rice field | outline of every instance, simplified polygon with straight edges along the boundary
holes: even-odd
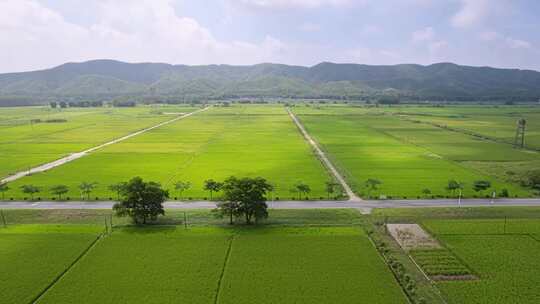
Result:
[[[353,189],[363,197],[412,198],[455,197],[457,193],[446,189],[449,180],[456,180],[464,184],[463,197],[480,197],[491,196],[493,191],[500,193],[502,189],[507,189],[511,197],[527,197],[533,195],[531,191],[520,186],[517,179],[510,179],[492,169],[498,166],[505,167],[510,164],[518,163],[531,170],[538,166],[540,154],[532,151],[515,149],[509,144],[480,139],[466,134],[437,127],[433,125],[403,118],[404,114],[422,110],[423,117],[428,117],[425,111],[438,108],[415,108],[411,107],[371,108],[332,106],[320,107],[295,107],[294,109],[308,130],[322,146],[334,163],[347,178]],[[488,180],[493,184],[489,190],[476,192],[471,188],[475,180]],[[383,183],[376,189],[370,189],[364,185],[367,179],[376,179]],[[466,111],[467,108],[449,107],[449,111]],[[526,173],[524,168],[521,172],[521,179]]]
[[[450,250],[470,267],[478,277],[478,279],[467,281],[450,281],[437,283],[449,303],[494,303],[498,304],[509,303],[538,303],[540,299],[540,274],[536,257],[540,252],[540,241],[536,236],[540,231],[540,221],[529,219],[511,219],[487,219],[483,220],[427,220],[423,224],[442,241]]]
[[[47,198],[55,197],[47,191],[54,185],[63,184],[68,186],[71,191],[64,196],[73,199],[81,199],[78,185],[82,182],[98,182],[97,188],[92,194],[92,198],[115,199],[117,194],[108,190],[108,185],[124,181],[136,176],[159,182],[170,191],[171,198],[198,199],[210,198],[209,193],[202,188],[206,179],[223,180],[231,175],[240,176],[262,176],[275,185],[275,191],[269,195],[276,199],[298,199],[298,194],[290,191],[296,184],[301,182],[311,186],[311,192],[303,196],[313,199],[327,196],[324,188],[325,182],[332,179],[300,134],[282,106],[236,106],[228,108],[214,108],[97,151],[88,156],[46,172],[27,177],[10,184],[12,190],[6,193],[6,197],[24,198],[18,187],[25,184],[32,184],[43,188],[43,192],[36,196]],[[178,181],[191,182],[191,188],[183,193],[177,193],[174,189],[174,184]]]
[[[211,227],[194,228],[187,230],[171,226],[142,228],[120,228],[102,239],[41,297],[37,303],[130,303],[134,302],[155,303],[183,302],[188,303],[251,303],[255,299],[262,303],[333,303],[356,303],[360,300],[369,303],[407,303],[400,288],[364,233],[357,227],[329,227],[323,228],[289,227],[238,229],[226,229]]]
[[[23,304],[32,303],[35,298],[64,271],[73,263],[82,252],[95,241],[102,228],[97,226],[65,225],[61,226],[53,225],[19,225],[0,229],[0,283],[0,303]]]
[[[163,114],[165,112],[191,112],[196,108],[171,106],[167,107],[108,108],[82,108],[52,109],[44,107],[34,107],[0,108],[0,178],[55,160],[72,153],[81,151],[133,132],[173,118],[174,116]]]

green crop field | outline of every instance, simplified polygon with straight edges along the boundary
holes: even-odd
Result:
[[[22,226],[11,226],[7,228],[0,228],[0,283],[0,303],[22,304],[31,303],[50,283],[73,263],[80,254],[95,240],[101,231],[101,227],[74,225],[24,225]]]
[[[536,236],[540,231],[540,220],[524,219],[483,219],[481,220],[424,220],[424,225],[443,242],[450,250],[467,264],[477,275],[479,279],[468,281],[453,281],[437,283],[449,303],[538,303],[540,299],[540,274],[538,270],[537,256],[540,252],[540,241]]]
[[[363,232],[357,228],[347,228],[283,228],[242,233],[235,237],[231,250],[231,255],[227,264],[222,284],[222,291],[219,295],[218,303],[252,303],[254,298],[259,303],[406,303],[403,293]]]
[[[311,107],[295,107],[294,109],[310,133],[321,145],[333,162],[346,177],[355,191],[365,197],[369,196],[376,197],[381,195],[394,198],[417,198],[437,196],[455,196],[445,189],[448,181],[452,179],[462,182],[465,188],[463,192],[465,197],[484,197],[494,191],[508,190],[511,196],[531,196],[531,191],[520,186],[516,179],[510,179],[494,169],[498,165],[506,168],[507,164],[518,164],[529,169],[539,168],[540,154],[530,151],[513,149],[510,144],[479,139],[463,133],[451,131],[428,124],[415,122],[402,117],[401,113],[414,113],[420,109],[425,116],[426,109],[439,109],[405,107],[375,108],[333,106]],[[472,191],[472,183],[477,180],[489,180],[492,184],[491,190],[482,192]],[[368,178],[379,179],[382,183],[379,189],[370,191],[363,185]],[[456,111],[455,107],[448,107],[448,116]],[[425,195],[422,190],[428,188],[432,194]],[[523,168],[521,176],[526,173]]]
[[[51,198],[48,188],[58,184],[68,185],[72,191],[65,196],[81,198],[77,185],[82,182],[98,182],[98,187],[91,197],[108,198],[116,198],[115,194],[107,189],[108,185],[127,180],[135,176],[159,182],[166,188],[171,189],[171,197],[179,197],[173,190],[175,181],[188,181],[192,183],[192,188],[182,194],[184,198],[209,198],[209,193],[203,190],[203,182],[207,179],[222,180],[232,175],[241,176],[261,176],[273,183],[276,189],[272,196],[281,199],[298,198],[297,194],[289,192],[295,183],[302,182],[308,184],[313,190],[307,195],[311,198],[327,197],[323,185],[330,177],[320,162],[314,155],[310,147],[304,140],[282,106],[232,106],[212,109],[154,130],[95,152],[90,155],[49,171],[24,178],[9,185],[13,189],[5,196],[20,198],[24,197],[18,188],[22,185],[29,184],[43,187],[43,192],[36,196]]]
[[[53,109],[41,107],[0,108],[0,178],[45,163],[55,160],[71,153],[78,152],[133,132],[173,118],[175,116],[162,114],[168,113],[190,112],[197,108],[187,107],[168,106],[166,107],[108,108],[83,108]]]
[[[145,228],[120,228],[101,240],[49,290],[37,303],[131,303],[135,302],[156,303],[182,302],[189,303],[251,303],[255,299],[262,303],[334,303],[406,303],[406,299],[386,266],[360,228],[344,227],[310,228],[265,228],[245,229],[193,228],[188,230],[165,226]]]

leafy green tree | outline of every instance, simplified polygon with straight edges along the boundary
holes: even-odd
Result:
[[[4,184],[0,184],[0,193],[2,193],[2,200],[6,199],[5,198],[5,191],[6,193],[10,189],[7,183],[2,183]]]
[[[268,216],[266,200],[267,202],[266,193],[272,191],[273,187],[265,179],[260,177],[252,178],[247,177],[243,178],[238,178],[231,176],[224,181],[223,188],[224,195],[223,193],[224,202],[219,204],[216,210],[217,214],[228,215],[231,223],[234,215],[238,216],[243,215],[245,219],[246,224],[251,224],[255,219],[255,222]]]
[[[89,200],[91,192],[97,187],[97,182],[90,183],[88,182],[83,182],[78,186],[83,196],[86,196],[86,199]]]
[[[480,192],[489,189],[491,186],[491,182],[489,181],[482,180],[478,180],[473,182],[473,190],[476,192]]]
[[[117,196],[117,200],[120,201],[120,196],[122,192],[122,191],[126,186],[126,182],[121,182],[113,184],[112,184],[108,186],[108,189],[113,192],[115,192]]]
[[[239,203],[235,201],[223,201],[217,203],[217,208],[212,211],[216,216],[217,217],[222,218],[226,216],[229,218],[229,223],[231,226],[234,222],[233,217],[239,216],[241,215],[239,205]]]
[[[295,184],[293,188],[292,190],[291,188],[291,192],[296,193],[298,193],[298,199],[301,200],[302,198],[302,196],[307,196],[311,191],[311,190],[310,186],[302,182],[298,182],[300,183]]]
[[[63,195],[69,192],[69,187],[65,185],[57,185],[50,188],[51,193],[58,196],[58,199],[61,200]]]
[[[20,187],[23,193],[28,194],[30,195],[32,200],[34,199],[34,196],[35,194],[40,192],[42,190],[38,187],[30,184],[26,185],[23,185]]]
[[[325,187],[327,194],[327,198],[330,199],[330,196],[335,193],[339,186],[339,184],[334,181],[326,181],[325,183]]]
[[[212,200],[214,191],[215,192],[219,192],[223,186],[223,183],[219,182],[216,181],[212,179],[207,179],[209,180],[204,181],[204,190],[209,191],[210,196],[210,200]]]
[[[189,182],[179,181],[175,183],[175,189],[179,194],[180,199],[182,199],[183,193],[188,190],[190,189],[192,184]]]
[[[454,195],[455,197],[455,192],[458,190],[462,190],[463,188],[463,184],[455,180],[449,180],[447,185],[446,190],[451,192],[453,197]]]
[[[163,206],[163,202],[169,197],[168,191],[162,189],[160,183],[150,182],[144,182],[142,178],[138,177],[135,177],[125,184],[121,191],[122,193],[122,200],[114,205],[113,209],[118,216],[130,216],[136,224],[146,224],[148,220],[155,221],[159,215],[164,215],[165,213]]]
[[[430,189],[426,188],[422,190],[422,194],[423,193],[425,197],[427,197],[432,194],[432,191]]]
[[[540,170],[535,170],[527,173],[527,185],[536,190],[540,192]]]
[[[370,197],[372,191],[378,190],[379,186],[383,183],[380,180],[372,178],[368,178],[364,183],[364,187],[365,186],[368,192],[368,197]]]
[[[54,109],[55,108],[57,108],[57,102],[50,102],[50,107]]]

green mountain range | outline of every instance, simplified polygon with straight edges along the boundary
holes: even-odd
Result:
[[[540,98],[540,71],[463,66],[450,63],[439,63],[426,66],[411,64],[380,66],[353,64],[338,64],[326,62],[310,67],[266,63],[248,66],[215,65],[193,66],[156,63],[127,63],[110,60],[96,60],[79,63],[68,63],[51,69],[29,72],[0,74],[0,105],[17,100],[30,102],[58,99],[108,99],[121,97],[188,100],[201,99],[281,97],[308,98],[368,99],[383,95],[393,95],[405,100],[470,101],[499,101],[503,100],[536,101]]]

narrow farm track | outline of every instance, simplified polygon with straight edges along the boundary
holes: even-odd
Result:
[[[316,153],[319,158],[330,172],[340,184],[345,191],[350,201],[362,201],[362,199],[355,194],[342,176],[318,145],[309,134],[294,113],[287,107],[287,112],[298,128],[308,143],[312,146]]]
[[[210,106],[204,108],[187,114],[181,115],[172,119],[162,122],[151,127],[145,128],[141,130],[134,132],[124,136],[99,145],[83,151],[74,153],[62,158],[24,171],[19,172],[0,180],[0,184],[12,182],[21,178],[25,176],[46,171],[62,165],[85,156],[90,153],[108,146],[114,144],[121,142],[152,130],[175,122],[206,110],[210,108]]]

